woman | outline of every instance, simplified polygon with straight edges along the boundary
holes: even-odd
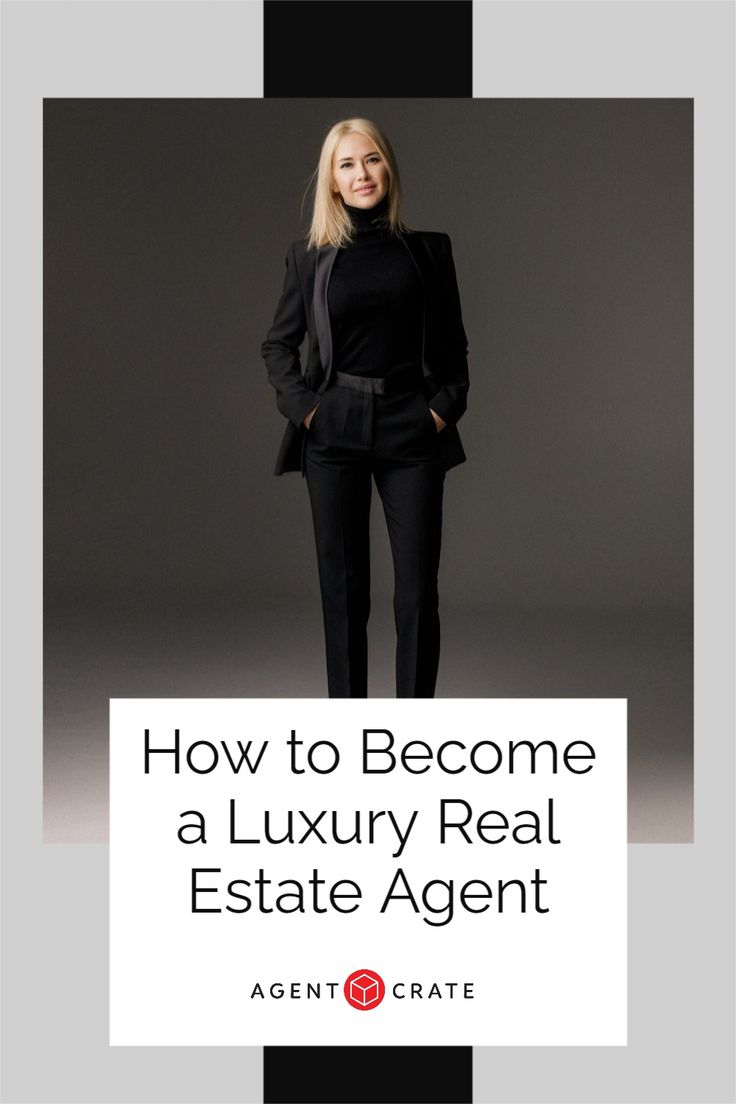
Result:
[[[398,167],[388,140],[370,120],[354,118],[335,123],[325,138],[318,163],[312,223],[307,240],[292,243],[287,253],[285,282],[272,326],[262,347],[269,379],[276,391],[278,409],[290,420],[276,464],[276,474],[299,469],[306,477],[313,516],[324,618],[329,697],[367,697],[367,626],[370,604],[369,517],[372,484],[375,480],[387,522],[395,575],[394,608],[397,634],[396,697],[433,697],[439,657],[438,574],[445,470],[466,460],[455,424],[465,411],[468,386],[467,349],[449,236],[441,233],[411,231],[399,217],[401,194]],[[298,348],[308,333],[309,349],[303,374]]]

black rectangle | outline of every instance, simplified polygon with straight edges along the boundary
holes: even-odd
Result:
[[[264,97],[334,97],[338,96],[397,97],[472,97],[472,0],[288,0],[264,0]]]
[[[401,1104],[472,1104],[472,1047],[345,1047],[264,1047],[264,1104]]]

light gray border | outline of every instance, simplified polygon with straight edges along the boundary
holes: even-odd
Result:
[[[695,845],[634,845],[630,850],[630,1015],[628,1048],[484,1048],[474,1051],[477,1101],[732,1102],[732,1073],[734,620],[734,371],[733,367],[734,9],[733,2],[541,2],[476,0],[474,7],[475,95],[505,97],[685,96],[695,99],[696,299]],[[249,1102],[261,1099],[261,1052],[254,1048],[107,1048],[107,847],[41,845],[41,126],[43,96],[246,97],[262,95],[262,13],[260,0],[169,2],[5,2],[3,18],[3,433],[3,871],[5,1101]]]

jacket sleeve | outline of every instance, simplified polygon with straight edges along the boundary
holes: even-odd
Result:
[[[261,353],[265,361],[269,381],[276,391],[276,402],[278,410],[298,428],[302,426],[304,418],[320,401],[319,395],[309,389],[302,374],[299,349],[307,330],[307,321],[296,261],[295,242],[289,246],[286,258],[286,272],[282,291],[276,310],[273,323],[261,347]]]
[[[430,400],[431,409],[448,424],[455,424],[466,410],[469,385],[467,358],[468,343],[463,325],[460,300],[450,238],[443,234],[444,254],[442,260],[441,301],[443,308],[443,324],[446,361],[444,367],[442,388]]]

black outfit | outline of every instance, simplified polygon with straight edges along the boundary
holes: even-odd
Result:
[[[348,207],[355,237],[345,249],[326,247],[311,253],[295,242],[287,258],[287,276],[274,323],[262,348],[270,378],[277,391],[277,405],[291,420],[277,463],[277,473],[300,466],[307,479],[314,522],[325,629],[329,696],[367,697],[367,623],[370,606],[369,513],[373,479],[381,497],[390,537],[395,577],[394,607],[397,633],[396,684],[398,697],[433,697],[439,656],[438,575],[445,470],[465,459],[454,422],[464,412],[468,385],[465,340],[449,239],[443,234],[391,234],[383,221],[387,200],[367,210]],[[307,329],[316,336],[303,377],[300,371],[298,347]],[[449,425],[438,433],[430,407]],[[317,406],[307,432],[302,419]]]
[[[332,268],[327,295],[328,311],[332,330],[333,356],[336,366],[344,373],[384,377],[403,371],[412,372],[421,380],[421,350],[423,311],[423,296],[421,280],[411,256],[398,237],[380,224],[388,208],[387,197],[370,209],[347,208],[354,228],[354,240],[348,248],[339,250]]]

